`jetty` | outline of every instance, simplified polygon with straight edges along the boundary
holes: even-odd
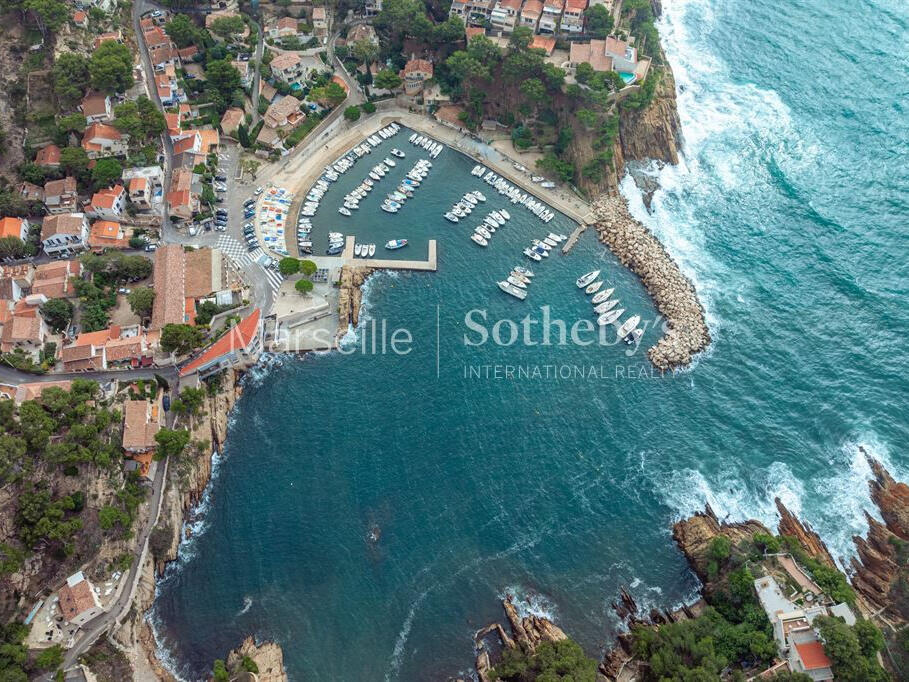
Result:
[[[567,255],[578,241],[581,235],[586,231],[590,224],[585,222],[586,223],[579,224],[571,234],[561,250],[563,255]]]
[[[377,269],[421,271],[437,271],[437,244],[435,239],[428,241],[428,254],[426,260],[410,260],[367,258],[359,258],[354,256],[354,251],[356,240],[356,236],[347,236],[344,250],[341,255],[341,259],[344,265]]]

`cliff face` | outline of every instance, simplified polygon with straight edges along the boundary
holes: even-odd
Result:
[[[909,517],[909,486],[901,482],[896,482],[881,464],[865,452],[875,478],[869,482],[871,496],[884,520],[883,524],[866,514],[869,530],[866,538],[855,536],[853,540],[856,546],[858,556],[852,559],[851,564],[854,571],[852,578],[853,588],[878,609],[883,609],[884,616],[898,624],[909,622]]]
[[[775,498],[775,503],[781,517],[778,527],[779,534],[794,537],[805,551],[816,559],[833,568],[838,568],[825,544],[818,534],[792,514],[783,504],[779,498]]]
[[[677,109],[674,78],[670,66],[666,64],[661,67],[662,75],[650,105],[642,110],[621,110],[619,121],[619,145],[621,154],[616,155],[619,178],[623,174],[618,162],[655,160],[677,165],[680,142],[680,123]]]
[[[362,297],[361,286],[372,273],[372,269],[367,267],[354,267],[346,266],[341,271],[340,280],[339,303],[339,334],[345,333],[350,325],[357,327]]]

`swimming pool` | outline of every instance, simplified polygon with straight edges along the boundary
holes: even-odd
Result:
[[[626,72],[619,72],[619,75],[626,84],[630,84],[636,80],[636,76],[634,73]]]

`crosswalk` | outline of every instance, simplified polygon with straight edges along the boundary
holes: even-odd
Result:
[[[263,274],[271,292],[271,299],[275,299],[283,281],[281,274],[265,266],[269,258],[260,247],[250,252],[236,239],[227,235],[220,235],[216,246],[230,258],[240,272],[253,265],[253,271],[260,270],[255,275]]]

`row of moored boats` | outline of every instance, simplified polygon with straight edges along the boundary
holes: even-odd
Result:
[[[567,239],[567,236],[563,234],[550,232],[547,236],[542,239],[533,239],[530,245],[523,250],[523,254],[530,259],[539,263],[543,258],[548,258],[551,250],[559,244]]]
[[[376,244],[363,244],[357,243],[354,247],[354,256],[362,258],[371,258],[375,255],[376,249]]]
[[[619,320],[625,312],[625,308],[619,308],[620,300],[612,297],[615,290],[613,287],[602,289],[604,282],[598,279],[601,271],[595,270],[585,274],[576,280],[577,287],[584,290],[586,294],[592,295],[591,301],[594,313],[597,317],[597,324],[601,326],[612,325],[617,328],[617,337],[626,343],[631,344],[637,342],[643,335],[643,330],[637,327],[641,320],[640,315],[633,315],[623,321]]]
[[[389,173],[391,169],[396,166],[396,162],[389,157],[386,157],[383,162],[379,163],[370,170],[367,178],[364,178],[363,182],[346,195],[344,197],[343,205],[338,209],[341,214],[347,216],[351,216],[353,210],[358,210],[360,201],[368,195],[377,183]],[[404,156],[403,152],[395,149],[391,153],[396,156],[395,151],[399,153],[402,158]]]
[[[437,158],[444,148],[444,145],[427,136],[421,135],[417,133],[414,133],[410,136],[409,141],[416,146],[421,147],[429,153],[430,158]]]
[[[442,215],[450,222],[457,223],[461,219],[467,217],[478,204],[486,201],[485,195],[478,191],[472,191],[466,193],[463,197],[452,205],[451,209]]]
[[[432,163],[426,159],[419,159],[405,176],[398,187],[387,195],[380,207],[384,211],[390,213],[397,213],[403,206],[406,201],[414,195],[414,193],[428,175],[432,167]]]
[[[471,174],[482,179],[500,194],[508,198],[512,204],[523,205],[543,222],[548,223],[555,217],[555,213],[544,203],[539,201],[529,194],[523,191],[492,171],[488,171],[483,165],[477,165],[472,169]]]
[[[532,281],[534,274],[531,269],[523,266],[515,266],[508,275],[505,280],[499,281],[498,285],[501,290],[520,300],[526,299],[528,288]]]
[[[471,240],[483,247],[487,246],[496,230],[502,228],[511,217],[507,210],[503,209],[499,209],[490,212],[483,218],[481,224],[475,227],[473,232],[470,236]]]

